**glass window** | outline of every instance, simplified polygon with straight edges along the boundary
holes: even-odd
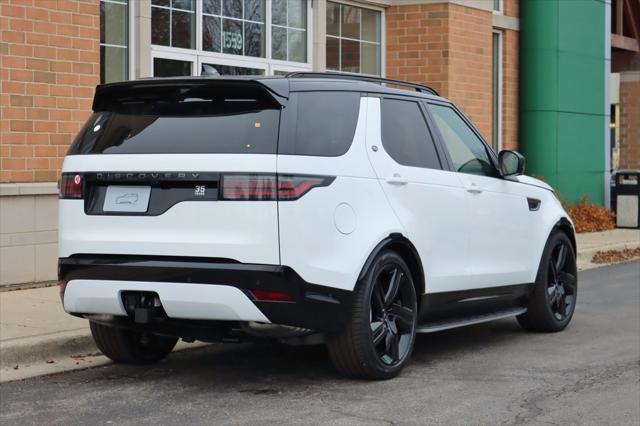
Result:
[[[327,1],[327,25],[326,29],[327,35],[326,45],[327,69],[336,71],[377,75],[381,75],[381,13],[378,11]]]
[[[286,115],[284,128],[288,130],[280,142],[279,154],[303,155],[312,156],[339,156],[345,154],[351,145],[353,139],[358,118],[360,99],[360,94],[353,92],[300,92],[292,94],[292,105]]]
[[[493,10],[496,12],[502,12],[503,10],[503,0],[493,0]]]
[[[203,4],[202,29],[202,36],[203,50],[244,56],[259,57],[265,57],[265,2],[261,0],[205,0]]]
[[[192,76],[192,63],[188,61],[177,60],[161,58],[153,58],[153,75],[157,77]]]
[[[407,166],[440,169],[441,167],[432,136],[426,124],[425,119],[418,103],[414,102],[394,99],[383,99],[381,106],[382,143],[385,150],[397,163]]]
[[[498,175],[497,171],[493,165],[490,155],[485,145],[482,141],[462,118],[458,114],[454,109],[446,106],[430,104],[429,107],[436,125],[442,136],[445,147],[450,156],[456,171],[465,173],[497,177]]]
[[[250,75],[264,75],[265,71],[262,69],[233,66],[224,65],[216,64],[207,64],[203,63],[201,69],[201,75],[219,75],[223,76]]]
[[[101,83],[106,83],[125,80],[129,79],[128,78],[128,0],[100,0],[100,73]]]
[[[274,109],[225,112],[220,114],[184,116],[140,115],[123,114],[114,112],[96,112],[89,118],[90,126],[86,126],[78,136],[68,154],[140,154],[163,153],[250,153],[254,154],[275,153],[278,133],[279,111]]]
[[[152,44],[176,47],[191,49],[195,47],[195,5],[194,0],[152,0]]]
[[[307,62],[307,1],[303,0],[272,0],[272,58],[275,59],[296,62]]]

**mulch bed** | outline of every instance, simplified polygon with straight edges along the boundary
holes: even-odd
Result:
[[[640,248],[635,248],[633,249],[613,250],[603,251],[599,251],[593,256],[592,261],[594,263],[601,264],[616,263],[625,262],[636,258],[640,258]]]

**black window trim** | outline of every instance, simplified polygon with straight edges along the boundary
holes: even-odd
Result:
[[[394,162],[403,167],[412,167],[422,169],[446,171],[450,170],[452,167],[449,159],[446,155],[446,151],[439,140],[439,134],[434,129],[434,124],[424,104],[425,98],[408,95],[408,96],[397,94],[383,94],[370,92],[366,93],[366,97],[374,98],[378,98],[382,101],[384,99],[393,99],[413,102],[418,104],[418,106],[422,114],[425,124],[430,134],[436,150],[438,163],[439,163],[440,167],[439,169],[419,166],[410,166],[399,163],[388,154]],[[380,124],[380,140],[384,147],[384,142],[382,139],[382,109],[381,107]],[[387,151],[385,147],[385,152]]]
[[[493,167],[496,171],[496,176],[481,175],[484,177],[499,179],[504,179],[500,171],[497,154],[494,150],[487,142],[475,126],[453,103],[444,101],[434,100],[424,100],[423,102],[426,111],[433,123],[434,131],[437,135],[437,138],[443,150],[449,166],[449,170],[456,173],[463,173],[458,171],[457,171],[453,165],[453,161],[446,149],[444,139],[438,127],[433,120],[431,112],[427,105],[431,105],[431,104],[450,108],[464,121],[483,144],[492,162]]]

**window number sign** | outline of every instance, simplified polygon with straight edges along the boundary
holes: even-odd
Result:
[[[223,41],[224,49],[242,50],[243,44],[243,37],[241,33],[236,33],[227,31],[223,31]]]

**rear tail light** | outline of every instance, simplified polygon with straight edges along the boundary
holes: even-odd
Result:
[[[225,200],[268,201],[290,201],[298,199],[307,193],[313,188],[330,185],[335,178],[323,176],[287,175],[277,175],[229,174],[222,177],[222,187],[221,198]]]
[[[68,282],[64,280],[60,280],[58,283],[59,290],[59,294],[62,302],[64,303],[64,294],[66,289],[67,283]]]
[[[275,175],[224,175],[223,178],[221,198],[225,200],[252,200],[271,201],[276,200],[276,179]]]
[[[84,180],[82,174],[76,173],[63,173],[59,182],[59,199],[82,199],[83,195],[83,186]]]

